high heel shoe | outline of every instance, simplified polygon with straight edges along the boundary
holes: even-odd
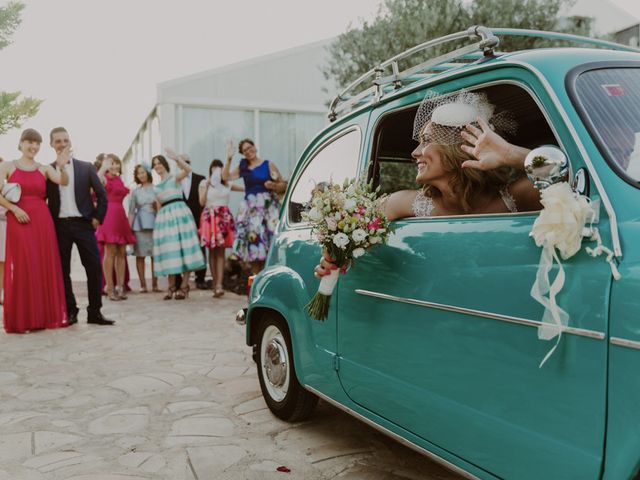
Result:
[[[183,300],[189,296],[189,287],[187,284],[186,286],[182,286],[176,293],[174,298],[177,300]]]
[[[121,300],[127,300],[128,298],[123,287],[115,287],[115,293],[119,298]]]
[[[117,286],[116,289],[107,289],[107,291],[106,291],[108,299],[112,301],[120,301],[121,299],[117,291]]]
[[[216,286],[214,289],[213,297],[216,298],[218,298],[224,295],[224,289],[221,287],[223,286]]]
[[[167,292],[163,298],[163,300],[171,300],[174,296],[175,295],[177,290],[176,287],[170,287]]]

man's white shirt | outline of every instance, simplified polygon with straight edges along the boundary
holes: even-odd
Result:
[[[75,195],[74,168],[72,159],[66,166],[65,170],[69,178],[69,182],[67,186],[59,185],[60,193],[60,207],[59,218],[81,217],[82,215],[77,206]]]
[[[185,199],[188,199],[190,193],[192,181],[192,172],[190,172],[181,182],[182,189]]]

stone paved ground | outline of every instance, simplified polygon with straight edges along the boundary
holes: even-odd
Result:
[[[19,335],[0,334],[0,480],[126,480],[149,479],[188,480],[227,479],[342,479],[346,480],[451,479],[459,478],[322,401],[310,422],[288,424],[273,418],[262,399],[250,349],[244,345],[244,330],[233,322],[234,312],[244,304],[245,298],[230,294],[214,301],[207,292],[194,291],[188,301],[162,301],[160,294],[132,294],[126,302],[106,302],[105,313],[118,321],[114,327],[88,326],[83,311],[79,324],[67,329]],[[291,473],[276,472],[278,466],[287,466]]]

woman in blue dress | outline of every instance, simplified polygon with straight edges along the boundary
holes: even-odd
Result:
[[[222,174],[222,179],[227,182],[242,178],[245,186],[245,198],[236,217],[236,237],[233,249],[241,260],[250,263],[253,274],[259,272],[264,266],[272,236],[278,224],[280,205],[278,194],[284,193],[287,185],[274,163],[270,161],[259,157],[254,142],[249,138],[239,141],[238,152],[244,156],[237,167],[231,170],[231,166],[234,150],[232,142],[227,143],[227,158]]]
[[[189,286],[188,281],[191,271],[202,269],[206,265],[200,246],[194,218],[185,201],[179,182],[190,173],[191,167],[179,156],[176,161],[180,170],[175,176],[170,174],[170,168],[164,156],[156,155],[152,160],[153,169],[160,177],[161,181],[155,188],[156,196],[161,206],[156,217],[153,234],[153,243],[154,273],[156,277],[168,275],[169,289],[164,299],[169,301],[175,294],[175,299],[179,300],[187,298],[189,293]],[[177,274],[183,274],[183,281],[180,290],[176,289],[176,278]]]

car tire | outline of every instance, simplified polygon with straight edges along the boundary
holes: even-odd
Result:
[[[260,385],[264,399],[272,413],[279,418],[286,421],[293,422],[305,420],[311,415],[317,404],[318,397],[304,389],[297,380],[293,356],[293,351],[289,332],[286,322],[279,316],[272,314],[267,314],[260,323],[257,333],[257,366]]]

